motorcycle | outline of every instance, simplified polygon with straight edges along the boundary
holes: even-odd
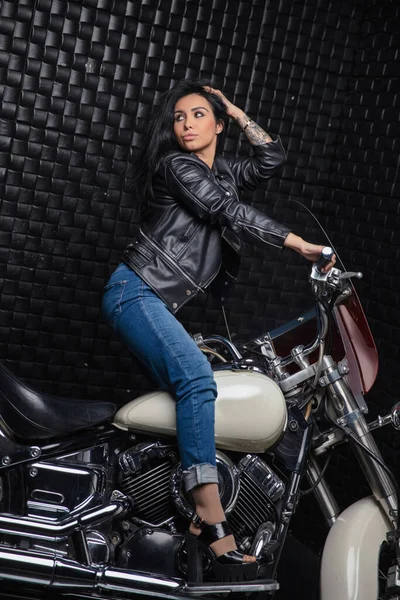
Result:
[[[382,458],[371,432],[389,423],[400,431],[400,403],[395,405],[390,414],[368,423],[365,394],[373,384],[378,367],[375,345],[351,281],[360,274],[346,272],[339,262],[326,274],[321,268],[330,261],[333,251],[325,247],[320,260],[311,267],[310,282],[315,308],[283,327],[245,342],[217,336],[193,336],[212,364],[218,387],[215,429],[221,501],[240,549],[260,560],[260,578],[252,582],[214,582],[209,560],[204,555],[203,570],[194,577],[188,568],[185,533],[194,510],[182,484],[182,473],[176,442],[175,401],[166,391],[155,391],[140,396],[115,412],[114,404],[53,397],[30,388],[0,364],[0,575],[3,597],[42,597],[48,590],[63,597],[90,598],[147,596],[180,600],[195,597],[207,598],[239,594],[249,598],[273,598],[278,587],[278,567],[292,518],[302,494],[300,483],[307,480],[330,530],[323,549],[320,578],[320,600],[372,600],[400,598],[400,564],[397,484]],[[327,462],[321,469],[321,460],[346,441],[353,450],[373,494],[340,511],[325,477]],[[292,345],[300,336],[306,343]]]

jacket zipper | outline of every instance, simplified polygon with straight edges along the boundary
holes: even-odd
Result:
[[[198,291],[204,293],[206,292],[189,276],[185,273],[181,267],[164,251],[146,234],[140,228],[140,233],[143,237],[156,252],[156,253],[161,254],[166,261],[172,269],[172,270],[176,271],[186,280]]]

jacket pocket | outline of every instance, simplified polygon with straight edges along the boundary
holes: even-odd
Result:
[[[186,249],[189,244],[198,231],[201,225],[195,222],[192,222],[181,236],[179,240],[174,246],[173,251],[174,256],[178,259]]]

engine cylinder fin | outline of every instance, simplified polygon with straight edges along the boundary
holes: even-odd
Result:
[[[137,507],[142,511],[149,509],[151,510],[152,507],[154,507],[154,501],[152,496],[152,498],[147,501],[143,499],[139,499],[134,496],[134,499],[136,502]],[[153,498],[157,498],[157,503],[165,499],[168,499],[169,495],[169,491],[168,490],[164,490],[164,492],[157,492],[157,495]]]
[[[172,468],[169,463],[156,467],[147,473],[139,475],[126,477],[122,480],[122,484],[125,484],[126,482],[133,483],[138,489],[145,488],[150,484],[154,485],[157,481],[164,478],[170,474]]]
[[[252,491],[250,492],[255,494],[261,499],[269,498],[265,491],[263,491],[257,483],[249,476],[245,473],[243,477],[243,480],[244,478],[246,485],[246,489],[247,487]]]
[[[163,488],[165,484],[165,482],[169,480],[169,475],[165,474],[163,478],[156,481],[154,481],[148,482],[147,486],[136,486],[134,481],[131,486],[135,491],[137,495],[148,495],[150,491],[160,489],[158,488]]]
[[[153,482],[157,478],[161,476],[166,472],[170,472],[172,468],[171,464],[169,462],[163,463],[153,468],[149,471],[145,473],[137,475],[134,478],[136,482],[141,482],[137,485],[145,486],[148,485],[148,481]],[[132,480],[132,476],[128,476],[123,480]]]
[[[152,509],[159,505],[159,504],[165,500],[168,500],[169,496],[168,490],[157,490],[156,494],[152,494],[150,498],[148,499],[144,497],[138,497],[135,493],[131,494],[137,507],[137,508],[141,510]]]
[[[170,461],[164,461],[142,474],[133,475],[125,477],[121,482],[121,487],[124,492],[133,498],[137,516],[150,523],[159,523],[171,517],[173,510],[170,494],[170,477],[173,466]]]
[[[239,518],[242,522],[246,523],[251,527],[257,526],[262,523],[265,519],[271,513],[265,512],[264,514],[260,513],[256,515],[249,512],[247,508],[247,502],[245,505],[244,503],[238,507],[237,511],[235,511],[235,516]]]
[[[241,483],[240,492],[234,509],[228,518],[228,520],[235,534],[239,536],[253,535],[261,524],[271,519],[271,514],[275,515],[275,508],[269,497],[261,487],[245,472],[241,475]]]
[[[130,484],[126,486],[121,486],[124,490],[128,490],[133,493],[134,493],[137,498],[141,497],[148,498],[152,495],[156,496],[159,492],[159,490],[165,489],[168,484],[169,479],[167,475],[163,480],[156,485],[149,484],[149,486],[145,488],[138,488],[135,486],[135,482],[130,482]]]
[[[170,505],[163,505],[157,507],[150,511],[150,510],[146,511],[138,510],[136,514],[139,517],[150,523],[156,524],[171,517],[172,511]]]
[[[258,507],[255,507],[255,498],[250,494],[244,493],[240,499],[237,504],[237,508],[238,512],[242,511],[251,521],[256,522],[263,518],[265,511]]]
[[[253,521],[257,521],[259,519],[263,517],[264,512],[261,508],[254,506],[255,502],[253,497],[249,494],[243,493],[243,495],[239,504],[238,508],[243,510]]]
[[[244,496],[243,501],[240,505],[240,507],[243,511],[247,518],[252,522],[257,523],[263,520],[266,515],[270,515],[270,509],[262,510],[260,507],[256,510],[249,510],[249,504],[254,502],[254,497],[249,495],[248,497]]]
[[[157,526],[161,523],[170,519],[172,512],[171,507],[167,508],[169,509],[163,508],[165,509],[155,512],[147,512],[144,514],[140,511],[136,516],[140,519],[144,519],[148,523],[154,525],[152,526]]]
[[[135,495],[135,499],[142,499],[147,502],[151,498],[157,498],[162,491],[166,491],[166,484],[168,483],[168,479],[165,479],[163,483],[165,485],[158,485],[153,487],[149,487],[148,489],[137,490],[136,486],[131,486],[132,491]]]
[[[246,481],[246,486],[244,486],[243,494],[248,496],[249,501],[251,498],[252,502],[251,505],[255,513],[262,515],[265,513],[265,510],[270,510],[270,503],[269,499],[257,486],[249,477]]]
[[[252,512],[248,510],[248,502],[243,502],[238,505],[236,511],[235,509],[235,514],[243,521],[247,523],[252,526],[252,525],[262,521],[263,515],[259,514],[256,515]]]
[[[164,486],[165,482],[169,480],[169,473],[165,473],[162,478],[158,478],[155,480],[147,482],[147,486],[139,485],[135,485],[135,482],[133,482],[133,486],[137,494],[147,494],[149,490],[149,488],[152,489],[156,489]]]

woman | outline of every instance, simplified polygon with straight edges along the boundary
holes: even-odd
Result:
[[[214,406],[217,390],[208,361],[174,315],[186,302],[209,287],[214,280],[227,285],[237,270],[237,255],[241,239],[262,245],[292,248],[313,262],[319,257],[322,247],[308,243],[259,211],[240,202],[237,189],[253,190],[274,174],[285,160],[285,152],[278,137],[275,141],[240,109],[227,100],[221,92],[199,82],[185,80],[179,82],[163,96],[150,124],[137,180],[137,187],[147,204],[137,237],[125,250],[122,263],[113,274],[104,291],[103,310],[106,319],[130,350],[148,367],[161,388],[169,390],[177,400],[177,434],[186,490],[191,492],[195,508],[194,519],[190,526],[191,541],[189,562],[193,565],[198,555],[192,547],[199,540],[212,549],[214,568],[219,579],[255,578],[257,573],[255,558],[239,552],[227,524],[219,498],[214,438]],[[217,154],[218,141],[225,128],[229,116],[236,121],[253,147],[252,157],[227,159]]]

